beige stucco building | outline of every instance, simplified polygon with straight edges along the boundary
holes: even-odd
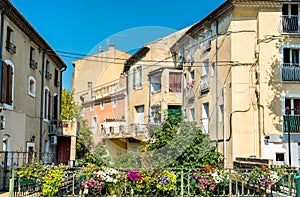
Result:
[[[13,5],[7,0],[2,0],[0,3],[1,10],[0,27],[1,31],[0,50],[0,111],[0,137],[2,142],[0,145],[0,159],[1,165],[0,169],[1,177],[5,177],[2,172],[9,173],[9,166],[15,166],[22,165],[38,159],[43,162],[47,163],[52,162],[59,162],[68,163],[69,160],[75,160],[75,150],[76,136],[72,141],[70,136],[57,135],[56,128],[62,128],[59,119],[61,108],[62,73],[66,69],[66,65],[50,46]],[[7,188],[8,179],[2,178],[0,184],[3,188]]]
[[[299,130],[299,69],[298,71],[300,42],[299,35],[299,2],[281,1],[261,1],[233,0],[227,1],[187,31],[186,35],[178,40],[171,49],[176,57],[176,65],[183,68],[186,80],[184,102],[185,113],[188,120],[197,121],[202,128],[203,132],[208,134],[216,145],[217,149],[225,155],[225,167],[231,167],[236,157],[253,157],[273,160],[274,164],[289,163],[293,166],[299,166],[300,149],[298,144],[300,141]],[[292,133],[288,141],[288,130]]]
[[[181,70],[174,67],[172,56],[170,49],[174,42],[180,38],[188,28],[186,28],[170,35],[147,44],[142,47],[125,62],[125,71],[127,75],[128,110],[129,125],[138,132],[144,133],[147,132],[147,125],[152,124],[160,124],[163,120],[165,111],[181,111],[182,95],[182,74]],[[147,136],[145,136],[141,140],[145,140]]]

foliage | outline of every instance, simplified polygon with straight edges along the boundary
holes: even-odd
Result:
[[[73,92],[69,90],[63,89],[62,92],[62,111],[61,118],[62,120],[67,119],[71,119],[76,116],[78,123],[79,121],[80,127],[79,136],[77,137],[76,144],[76,157],[79,159],[83,157],[89,150],[92,145],[92,138],[90,129],[85,122],[83,118],[81,113],[82,109],[82,107],[74,102]]]
[[[111,159],[108,154],[106,149],[103,144],[104,143],[99,143],[95,146],[94,153],[93,151],[94,156],[100,160],[105,164],[108,165]]]
[[[218,187],[224,187],[228,182],[227,177],[228,179],[228,174],[222,169],[218,168],[214,168],[211,166],[205,166],[204,168],[200,169],[193,170],[190,176],[191,187],[195,190],[197,195],[203,196],[208,196],[212,195],[214,191],[216,191]]]
[[[157,181],[156,186],[157,189],[163,191],[163,192],[170,191],[174,190],[176,187],[176,176],[173,172],[166,170],[162,170],[164,171],[159,171],[156,173],[157,177]]]
[[[262,167],[255,167],[249,172],[244,175],[244,176],[248,181],[250,184],[254,184],[266,186],[268,188],[269,188],[273,185],[280,180],[285,172],[286,166],[279,166],[275,167],[272,169],[265,166],[260,166]]]
[[[208,136],[204,135],[197,125],[193,122],[189,122],[182,120],[181,115],[178,114],[174,115],[169,115],[165,117],[165,119],[161,125],[148,125],[149,137],[147,144],[146,151],[151,153],[152,161],[157,163],[152,163],[153,167],[162,167],[161,165],[166,168],[193,168],[191,169],[199,168],[210,165],[216,167],[220,165],[223,161],[222,156],[219,152],[216,151],[214,145],[213,147]]]
[[[20,169],[16,172],[19,177],[19,178],[27,180],[35,180],[37,184],[41,184],[42,186],[42,190],[43,194],[50,196],[48,197],[56,196],[57,193],[64,179],[64,173],[67,169],[68,168],[64,164],[60,164],[57,166],[53,164],[51,165],[43,165],[39,163],[28,164],[25,168]]]
[[[88,164],[88,165],[82,168],[80,173],[84,178],[83,183],[82,181],[81,185],[84,189],[84,194],[88,194],[97,195],[107,192],[112,192],[114,188],[112,184],[117,184],[121,177],[120,173],[115,169],[114,168],[98,167],[97,166],[92,164]]]
[[[128,151],[128,152],[119,156],[115,158],[113,158],[113,164],[112,164],[115,168],[132,169],[140,168],[141,167],[141,163],[140,158],[141,160],[139,153],[131,151]]]

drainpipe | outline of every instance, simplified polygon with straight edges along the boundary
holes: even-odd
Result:
[[[218,151],[218,142],[219,136],[218,138],[219,134],[218,128],[219,120],[219,112],[218,108],[219,110],[218,97],[218,20],[215,20],[216,24],[216,50],[215,48],[216,52],[216,59],[215,57],[216,61],[215,63],[216,75],[216,151]]]
[[[151,97],[151,78],[149,74],[148,76],[149,84],[148,99],[149,99],[148,102],[148,124],[152,124],[150,122],[150,116],[151,116],[150,112],[151,102],[150,104],[151,100],[150,101]]]
[[[67,67],[65,64],[65,67],[61,70],[60,77],[60,109],[59,107],[60,110],[59,111],[61,116],[62,112],[62,75],[65,70],[66,72]]]
[[[39,136],[40,134],[39,143],[39,161],[43,160],[42,159],[42,146],[43,130],[43,122],[44,106],[44,75],[45,59],[46,50],[43,50],[42,61],[42,68],[41,79],[42,77],[41,82],[41,97],[40,114],[40,132]]]
[[[4,38],[4,19],[6,12],[10,11],[12,9],[10,8],[6,9],[2,8],[1,11],[1,28],[0,32],[1,30],[0,45],[0,76],[2,76],[2,68],[3,54],[4,40],[3,42]],[[2,95],[2,80],[0,80],[0,95]]]
[[[227,115],[226,111],[227,113],[226,96],[227,96],[226,93],[226,85],[224,85],[223,90],[223,107],[224,105],[223,109],[224,113],[223,114],[223,148],[224,164],[224,169],[226,169],[227,165],[227,146],[226,142],[227,134],[227,124],[225,123],[227,123],[226,119]]]

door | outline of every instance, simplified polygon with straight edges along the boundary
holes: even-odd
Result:
[[[59,142],[58,153],[58,163],[61,163],[68,164],[68,162],[70,159],[70,152],[71,138],[60,138]]]

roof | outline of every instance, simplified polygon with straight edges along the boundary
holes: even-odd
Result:
[[[67,67],[65,63],[58,55],[42,37],[35,29],[25,18],[16,8],[9,0],[1,0],[0,3],[0,8],[3,12],[3,10],[7,10],[6,14],[4,15],[6,16],[23,32],[34,42],[43,50],[47,50],[52,52],[47,55],[56,63],[58,67],[63,68]]]

